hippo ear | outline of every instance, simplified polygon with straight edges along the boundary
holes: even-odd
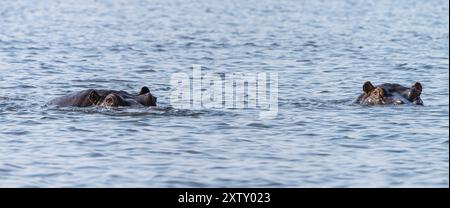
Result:
[[[370,81],[366,81],[363,85],[363,90],[366,94],[367,93],[371,92],[374,88],[374,87]]]
[[[94,104],[95,104],[100,100],[100,96],[94,89],[91,93],[90,91],[89,97],[89,101]]]
[[[416,92],[420,95],[422,91],[423,88],[420,82],[415,82],[412,86],[411,88],[416,90]]]
[[[144,88],[143,86],[139,94],[140,95],[146,94],[151,92],[150,91],[149,88],[144,86]]]
[[[411,87],[411,88],[408,94],[408,99],[411,100],[417,100],[421,94],[422,90],[423,89],[421,84],[419,82],[415,82]]]

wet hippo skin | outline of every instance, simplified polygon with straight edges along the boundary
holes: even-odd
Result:
[[[387,83],[375,86],[369,81],[366,81],[363,85],[363,93],[357,98],[356,103],[363,105],[387,105],[391,104],[395,105],[404,104],[408,104],[423,105],[423,101],[420,97],[423,88],[420,82],[416,82],[410,87],[406,87],[396,84]]]
[[[61,107],[66,107],[70,106],[77,107],[102,106],[108,107],[129,106],[156,106],[157,98],[152,95],[148,87],[142,87],[141,91],[136,94],[131,94],[127,92],[123,91],[107,90],[102,90],[90,89],[72,93],[55,99],[51,100],[49,104],[54,105]]]

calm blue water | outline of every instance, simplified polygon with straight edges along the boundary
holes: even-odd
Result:
[[[151,1],[0,1],[0,187],[394,187],[449,187],[449,3],[445,0],[423,1],[293,1],[258,0],[244,1],[159,0]],[[170,109],[170,76],[177,72],[191,73],[192,64],[202,64],[204,72],[279,72],[279,113],[275,120],[260,120],[256,110],[206,109],[190,110]],[[45,105],[50,99],[73,91],[91,88],[137,91],[144,85],[150,86],[158,99],[160,107],[155,109],[56,109]],[[418,80],[423,84],[423,107],[408,106],[363,107],[352,104],[366,79],[375,83],[392,82],[409,85]]]

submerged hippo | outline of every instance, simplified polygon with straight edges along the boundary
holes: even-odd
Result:
[[[131,94],[127,92],[123,91],[105,90],[100,90],[90,89],[78,92],[72,93],[68,95],[63,96],[50,101],[49,105],[55,105],[61,107],[73,106],[76,107],[103,106],[107,107],[130,106],[156,106],[157,98],[153,96],[150,92],[149,88],[143,87],[138,94]]]
[[[371,82],[369,80],[363,84],[363,93],[357,98],[356,102],[363,105],[369,105],[404,104],[409,104],[424,105],[420,97],[422,90],[422,86],[419,82],[415,82],[411,87],[405,87],[398,84],[389,84],[389,83],[373,86]]]

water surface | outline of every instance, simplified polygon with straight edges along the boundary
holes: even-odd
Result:
[[[449,167],[449,2],[444,0],[420,1],[296,1],[292,0],[276,1],[224,1],[216,2],[195,0],[115,1],[2,1],[0,5],[0,187],[332,187],[449,187]],[[202,64],[204,72],[277,72],[279,76],[279,114],[274,120],[260,120],[256,110],[207,109],[187,110],[170,108],[170,76],[177,72],[189,73],[193,64]],[[113,89],[136,92],[147,84],[158,98],[159,108],[142,109],[54,108],[45,105],[50,99],[74,91],[90,88]],[[352,104],[366,79],[375,83],[392,82],[408,85],[420,80],[424,87],[422,98],[426,106],[403,106],[363,107]]]

